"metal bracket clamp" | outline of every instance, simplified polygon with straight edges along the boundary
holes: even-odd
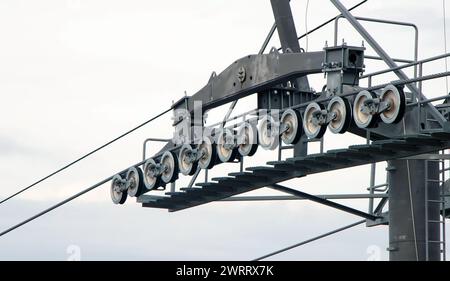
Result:
[[[194,148],[194,149],[191,150],[186,152],[187,158],[184,160],[187,160],[188,163],[194,163],[196,161],[200,158],[199,155],[199,150]]]
[[[114,188],[113,186],[115,192],[123,192],[127,190],[128,188],[127,180],[123,178],[124,179],[121,179],[116,181],[116,185],[114,185]]]
[[[234,139],[234,143],[232,144],[230,144],[230,148],[234,148],[239,146],[240,145],[247,143],[249,141],[247,136],[245,135],[235,135]]]
[[[380,98],[376,98],[372,99],[368,99],[364,101],[361,107],[361,112],[367,114],[372,115],[379,114],[388,110],[391,108],[391,102],[387,101],[383,101],[382,102]]]
[[[327,125],[337,117],[336,113],[334,112],[329,112],[326,110],[318,110],[312,113],[312,123],[317,126],[323,126]]]
[[[241,137],[234,135],[230,135],[226,134],[225,137],[224,144],[223,142],[223,147],[227,149],[233,149],[237,147],[239,143],[239,141],[243,141]]]
[[[388,225],[389,223],[389,213],[387,212],[383,212],[383,213],[379,215],[382,216],[374,220],[367,219],[366,224],[367,227],[373,227],[383,225]]]
[[[199,160],[207,153],[203,147],[203,149],[193,148],[193,149],[187,152],[186,154],[188,157],[186,160],[190,163],[194,163],[194,162]]]
[[[343,66],[343,63],[341,62],[326,62],[322,63],[323,70],[321,70],[325,73],[332,71],[341,71]]]
[[[148,175],[154,177],[160,176],[167,168],[165,165],[158,163],[155,165],[153,165],[149,166]]]
[[[283,124],[282,122],[279,127],[279,134],[281,135],[286,132],[290,129],[291,129],[291,127],[289,123]]]

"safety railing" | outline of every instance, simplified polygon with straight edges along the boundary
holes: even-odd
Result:
[[[419,39],[419,32],[418,28],[415,24],[406,22],[395,21],[389,20],[379,19],[363,17],[355,17],[356,20],[362,21],[379,23],[391,25],[396,25],[401,26],[410,27],[414,29],[414,60],[399,59],[395,58],[394,61],[402,63],[410,63],[418,61],[419,43],[418,45]],[[346,18],[342,15],[338,15],[335,20],[334,41],[334,45],[337,46],[338,44],[339,20],[342,18]],[[374,56],[367,56],[366,54],[365,58],[369,59],[378,60],[383,60],[382,58]],[[414,77],[417,77],[417,67],[414,70]]]
[[[448,93],[444,95],[436,97],[424,99],[420,98],[423,96],[423,82],[426,80],[430,80],[447,76],[449,75],[444,73],[440,73],[424,76],[423,73],[424,65],[428,63],[435,62],[439,60],[446,59],[450,56],[450,53],[432,57],[414,62],[409,63],[404,65],[375,72],[360,76],[360,79],[368,79],[368,87],[372,89],[372,81],[374,77],[385,74],[413,67],[418,69],[418,77],[416,78],[419,95],[413,95],[413,100],[405,106],[410,107],[417,106],[418,117],[417,120],[418,122],[417,127],[419,132],[432,132],[434,128],[430,128],[429,123],[436,120],[429,118],[427,111],[425,115],[426,116],[422,116],[423,106],[431,103],[439,101],[448,99],[450,97]],[[450,107],[450,106],[445,104],[437,108],[442,110],[442,109]]]

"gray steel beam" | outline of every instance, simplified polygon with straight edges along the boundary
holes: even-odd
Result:
[[[271,0],[271,4],[280,41],[281,47],[284,53],[289,52],[299,53],[301,50],[293,17],[290,5],[290,0]],[[305,76],[296,79],[296,83],[298,88],[302,90],[308,91],[310,90],[308,78]]]
[[[280,41],[281,47],[284,53],[288,52],[288,51],[296,53],[302,52],[301,51],[294,20],[291,9],[290,4],[290,0],[271,0],[271,4]],[[295,82],[297,87],[301,90],[310,91],[309,81],[305,75],[301,77],[297,78]]]
[[[194,110],[194,102],[201,102],[204,110],[210,109],[261,91],[267,90],[271,87],[293,80],[308,74],[321,73],[323,60],[325,52],[291,53],[280,54],[276,51],[268,54],[246,56],[236,61],[218,75],[211,76],[209,83],[192,96],[182,99],[174,104],[172,108],[178,108],[188,103],[187,109],[190,111]],[[241,68],[245,68],[245,77],[243,81],[238,78],[238,73]]]
[[[276,23],[274,23],[271,28],[263,43],[263,44],[259,52],[257,53],[260,55],[262,55],[267,47],[270,40],[273,36],[274,33],[276,29]],[[236,105],[238,100],[234,100],[231,104],[228,111],[227,112],[222,123],[222,128],[226,126],[227,121],[231,115],[231,114],[234,109]]]
[[[346,8],[339,0],[330,0],[334,5],[349,22],[355,29],[367,42],[374,50],[386,63],[390,68],[397,68],[398,66],[392,58],[388,54],[378,43],[367,31],[358,21]],[[445,119],[433,105],[427,104],[426,107],[429,111],[432,116],[436,119],[439,124],[443,125],[446,121]],[[415,85],[411,84],[405,84],[419,99],[425,100],[426,98],[419,90]],[[409,80],[408,76],[400,69],[397,69],[393,72],[402,80]]]
[[[280,41],[281,47],[284,53],[288,52],[289,49],[291,53],[292,52],[297,53],[301,52],[299,41],[290,5],[290,0],[271,0],[271,4]],[[308,79],[306,75],[295,78],[293,86],[303,91],[308,92],[311,90]],[[307,155],[308,145],[306,142],[306,137],[302,136],[300,141],[296,146],[294,150],[294,154],[298,156],[303,156]],[[311,72],[306,74],[312,74]],[[281,154],[281,150],[279,153]]]
[[[421,155],[413,156],[405,158],[402,158],[402,160],[450,160],[450,155],[448,154],[443,154],[445,155],[439,154],[423,154]]]
[[[237,202],[246,201],[281,201],[304,200],[310,200],[304,197],[298,196],[272,196],[266,195],[268,196],[239,196],[226,198],[217,202],[232,202],[239,201]],[[359,199],[382,198],[387,198],[387,194],[334,194],[332,195],[313,195],[319,198],[330,200],[349,200]]]
[[[295,25],[290,6],[289,0],[271,0],[271,4],[279,37],[282,49],[285,54],[289,48],[293,52],[299,52],[301,51],[299,42],[297,38],[297,34]]]
[[[381,217],[373,215],[354,209],[344,205],[340,204],[312,195],[293,189],[278,184],[274,184],[269,186],[267,186],[275,190],[287,193],[296,196],[302,197],[314,202],[328,206],[346,212],[374,221]]]

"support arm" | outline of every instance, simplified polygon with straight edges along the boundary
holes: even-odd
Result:
[[[287,193],[296,196],[302,197],[312,201],[347,212],[373,221],[377,220],[380,217],[373,215],[369,214],[334,202],[312,195],[293,189],[278,184],[274,184],[269,186],[267,186],[275,190]]]

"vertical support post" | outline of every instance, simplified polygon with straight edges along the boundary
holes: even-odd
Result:
[[[426,227],[428,231],[428,240],[435,241],[439,241],[439,225],[431,224],[426,222],[435,220],[439,218],[439,210],[432,204],[425,203],[425,188],[428,192],[428,200],[436,200],[440,197],[434,193],[439,190],[433,186],[436,182],[427,181],[424,185],[425,170],[427,168],[428,178],[434,180],[438,180],[438,166],[432,163],[425,168],[425,161],[421,160],[395,160],[389,162],[389,181],[390,185],[389,200],[389,217],[390,243],[389,247],[391,260],[425,260],[428,254],[430,260],[439,260],[440,256],[438,243],[430,243],[426,238]],[[346,8],[339,0],[330,0],[355,29],[367,42],[374,50],[386,63],[389,67],[393,68],[397,67],[396,63],[378,43]],[[428,104],[424,106],[431,115],[441,124],[446,121],[433,105]],[[422,92],[413,84],[405,85],[420,99],[424,99]],[[408,79],[407,75],[401,70],[395,71],[395,73],[400,79],[404,80]],[[429,206],[427,218],[425,218],[425,206]],[[426,244],[430,244],[426,253]]]
[[[375,185],[376,167],[376,163],[372,163],[371,165],[370,178],[370,182],[369,193],[370,195],[374,195],[375,189]],[[369,201],[369,214],[373,214],[374,212],[374,198],[370,198]]]
[[[393,261],[425,261],[427,256],[429,261],[435,261],[440,259],[440,244],[435,242],[440,240],[439,224],[433,222],[439,220],[439,208],[438,204],[426,202],[426,192],[428,192],[428,201],[439,200],[439,177],[438,164],[435,162],[430,162],[427,168],[424,160],[394,160],[388,162],[389,192],[389,258]],[[428,218],[424,215],[428,212]],[[424,209],[428,206],[427,211]]]
[[[295,24],[293,18],[289,0],[271,0],[271,4],[280,41],[283,52],[286,52],[288,48],[293,52],[301,52],[300,46],[297,35]]]
[[[271,4],[279,37],[283,52],[287,52],[290,51],[296,53],[301,51],[300,45],[298,40],[298,36],[296,30],[295,23],[293,18],[289,0],[271,0]],[[294,152],[296,156],[303,156],[307,155],[307,139],[303,136],[295,147]],[[296,88],[297,88],[301,91],[310,91],[309,81],[307,77],[303,76],[293,81]]]
[[[281,46],[284,53],[288,52],[288,50],[295,53],[301,52],[300,44],[299,43],[294,20],[293,18],[289,0],[271,0],[271,4],[280,41]],[[306,76],[298,78],[296,82],[298,88],[301,90],[309,91],[310,89],[308,80]]]

